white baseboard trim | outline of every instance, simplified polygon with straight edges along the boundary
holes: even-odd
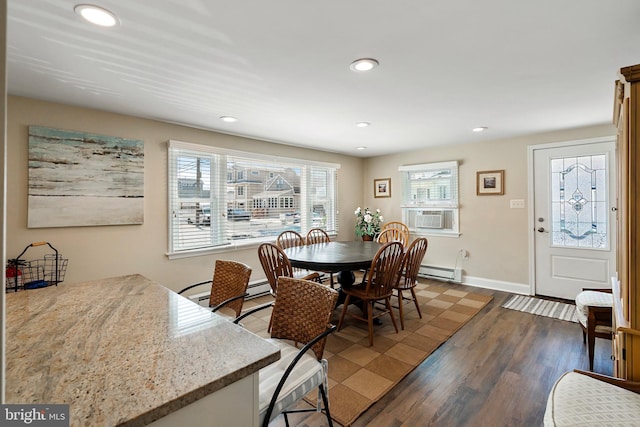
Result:
[[[530,290],[530,286],[526,284],[502,281],[491,279],[487,279],[479,277],[468,276],[464,275],[463,278],[462,284],[469,286],[477,287],[525,295],[531,295]]]

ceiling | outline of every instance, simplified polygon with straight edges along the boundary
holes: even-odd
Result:
[[[366,157],[439,145],[468,143],[611,122],[614,84],[619,68],[640,63],[640,0],[540,0],[532,1],[494,0],[272,0],[224,1],[214,0],[91,0],[117,14],[121,25],[110,29],[92,26],[73,12],[76,2],[63,0],[8,0],[8,90],[10,94],[93,108],[286,144]],[[350,71],[350,62],[363,57],[376,58],[381,65],[368,73]],[[221,121],[220,116],[237,116],[235,124]],[[354,125],[361,121],[372,123],[363,129]],[[471,132],[477,126],[489,127],[485,132]]]

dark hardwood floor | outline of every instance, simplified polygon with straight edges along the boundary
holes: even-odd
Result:
[[[512,294],[454,284],[449,284],[452,288],[492,295],[493,299],[482,311],[431,355],[395,387],[354,422],[353,427],[430,426],[541,426],[548,393],[554,382],[565,372],[575,369],[588,370],[588,358],[580,327],[574,323],[505,309],[500,307]],[[595,372],[612,375],[611,341],[596,339]],[[293,414],[289,418],[292,425],[314,427],[327,426],[326,417],[313,412],[311,415]],[[283,427],[284,421],[281,415],[271,425]]]

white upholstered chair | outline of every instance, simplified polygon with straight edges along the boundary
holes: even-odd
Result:
[[[544,427],[553,427],[576,426],[584,427],[619,426],[635,426],[640,425],[640,383],[623,380],[590,372],[576,371],[563,374],[553,386],[549,394],[544,419]]]

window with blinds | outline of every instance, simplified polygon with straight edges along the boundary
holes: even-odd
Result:
[[[458,173],[458,161],[445,162],[400,166],[398,170],[402,173],[403,179],[402,214],[403,220],[415,234],[459,234]]]
[[[312,161],[261,155],[175,141],[170,141],[168,150],[169,168],[168,172],[170,221],[169,226],[169,255],[243,245],[265,241],[273,241],[283,230],[294,230],[304,235],[310,228],[321,228],[330,233],[337,233],[337,171],[340,165]]]

